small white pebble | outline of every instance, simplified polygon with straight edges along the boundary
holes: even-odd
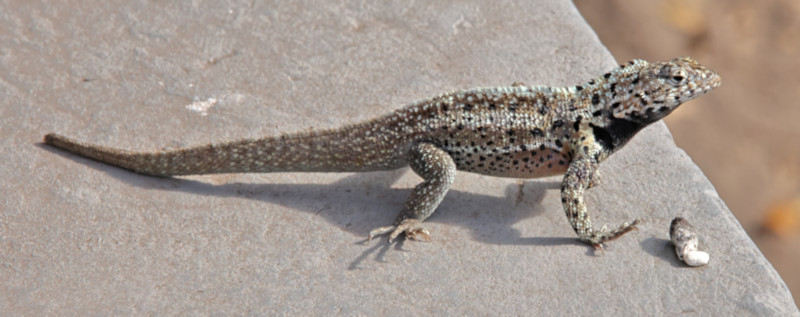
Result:
[[[689,251],[684,254],[683,259],[686,264],[693,267],[706,265],[709,262],[710,256],[707,252],[701,251]]]

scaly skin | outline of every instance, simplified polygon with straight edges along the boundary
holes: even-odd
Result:
[[[666,62],[656,63],[634,60],[583,85],[565,88],[529,87],[516,83],[510,87],[482,88],[453,92],[418,102],[380,118],[335,129],[298,133],[167,151],[133,152],[80,142],[52,133],[45,136],[45,143],[103,162],[146,175],[164,176],[223,173],[268,172],[358,172],[395,169],[409,166],[424,179],[411,193],[394,225],[375,229],[368,237],[389,233],[390,241],[402,233],[414,239],[429,240],[429,235],[421,223],[432,214],[447,192],[458,170],[500,177],[533,178],[562,174],[561,197],[567,218],[580,239],[597,247],[634,229],[638,220],[608,231],[594,229],[583,198],[584,191],[596,183],[598,164],[624,145],[642,128],[664,117],[684,102],[695,98],[720,85],[720,76],[690,58],[682,57]]]

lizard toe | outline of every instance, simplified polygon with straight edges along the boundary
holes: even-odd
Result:
[[[396,226],[386,226],[377,228],[371,230],[368,236],[368,241],[369,241],[378,236],[386,234],[392,232],[396,230]]]
[[[425,228],[418,228],[414,229],[408,230],[405,231],[407,239],[408,238],[418,241],[428,242],[432,241],[429,231]]]
[[[601,231],[597,231],[591,234],[589,239],[585,240],[590,243],[597,250],[603,250],[603,243],[616,239],[629,232],[634,230],[638,230],[636,226],[642,221],[639,219],[637,219],[632,222],[628,223],[628,222],[623,223],[620,227],[610,231],[606,231],[605,225]]]
[[[402,233],[405,233],[407,238],[414,240],[427,242],[431,241],[430,234],[424,226],[420,220],[416,219],[410,218],[402,221],[390,235],[389,238],[391,242],[393,240]]]

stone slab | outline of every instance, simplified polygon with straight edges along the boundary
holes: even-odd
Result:
[[[521,82],[558,86],[582,83],[617,65],[569,1],[445,1],[414,3],[246,1],[140,2],[72,1],[50,2],[4,1],[0,9],[0,176],[0,311],[14,315],[210,314],[243,315],[658,315],[688,313],[703,315],[799,315],[788,289],[725,206],[703,174],[673,142],[664,124],[658,123],[644,131],[603,166],[604,182],[587,196],[597,222],[615,225],[641,216],[645,221],[640,230],[614,242],[601,255],[577,241],[560,208],[557,177],[522,182],[460,173],[452,190],[429,223],[434,239],[432,243],[363,241],[370,228],[390,224],[418,177],[408,170],[360,174],[245,174],[163,178],[145,177],[40,145],[41,136],[52,131],[94,142],[135,150],[175,147],[314,128],[333,127],[383,114],[410,102],[450,90]],[[677,260],[668,242],[669,221],[680,214],[696,226],[712,259],[708,266],[690,269]]]

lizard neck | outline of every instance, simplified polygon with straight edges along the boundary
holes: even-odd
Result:
[[[622,147],[637,133],[652,122],[636,116],[620,115],[619,108],[638,96],[631,93],[639,82],[638,77],[629,75],[636,72],[638,68],[647,63],[643,61],[634,61],[592,80],[585,84],[574,87],[576,94],[585,106],[584,114],[588,119],[588,126],[595,138],[610,154]],[[621,74],[628,74],[628,76],[621,76]]]
[[[590,123],[589,125],[596,140],[606,149],[610,152],[614,152],[625,145],[634,135],[647,125],[638,122],[625,119],[612,118],[598,124]]]

